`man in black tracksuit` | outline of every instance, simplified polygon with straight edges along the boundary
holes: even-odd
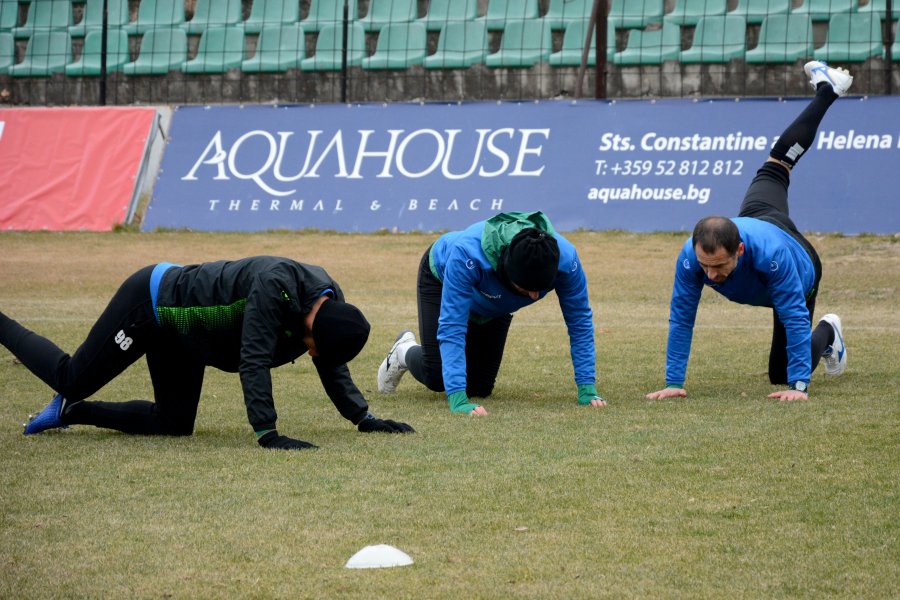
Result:
[[[340,413],[362,431],[411,432],[409,424],[375,418],[345,365],[362,350],[369,334],[369,324],[357,307],[346,303],[340,287],[322,268],[279,257],[259,256],[233,261],[222,261],[185,266],[162,263],[142,268],[123,283],[78,350],[71,357],[49,341],[0,313],[0,341],[30,370],[58,393],[51,403],[25,427],[26,435],[75,424],[87,424],[137,434],[162,435],[188,435],[192,434],[206,365],[240,375],[248,417],[261,446],[296,450],[314,445],[277,434],[270,370],[309,352],[325,391]],[[154,401],[101,402],[85,400],[145,354],[154,391]]]

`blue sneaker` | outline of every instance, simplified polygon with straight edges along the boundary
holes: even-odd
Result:
[[[38,415],[31,417],[30,421],[25,425],[23,435],[29,435],[36,434],[49,429],[68,428],[68,426],[62,423],[61,418],[62,411],[65,405],[65,399],[61,394],[57,394],[51,401]]]
[[[842,323],[840,318],[835,314],[827,314],[822,317],[821,321],[828,323],[834,330],[834,340],[831,346],[828,347],[823,355],[823,360],[826,374],[833,376],[837,376],[842,374],[846,368],[847,362],[847,352],[842,335]]]

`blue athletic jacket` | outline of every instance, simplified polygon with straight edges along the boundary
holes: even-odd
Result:
[[[739,217],[731,220],[737,225],[745,249],[734,270],[722,284],[715,284],[707,278],[698,262],[691,239],[686,241],[678,257],[670,306],[670,323],[667,349],[666,384],[683,386],[697,308],[703,286],[707,285],[730,300],[743,304],[773,308],[785,327],[787,340],[788,380],[792,384],[797,381],[809,382],[811,373],[810,338],[811,334],[809,313],[806,306],[806,296],[812,292],[815,281],[815,273],[812,259],[798,241],[776,225],[755,218]]]
[[[491,228],[496,219],[476,223],[463,230],[444,234],[434,244],[430,252],[431,271],[443,285],[438,331],[444,382],[447,395],[466,390],[466,367],[465,340],[469,321],[482,322],[512,313],[535,302],[529,298],[512,292],[502,284],[495,271],[496,256],[488,256],[482,243],[486,224]],[[595,351],[592,312],[588,297],[587,282],[574,245],[558,233],[550,231],[557,240],[560,253],[558,273],[553,285],[568,329],[576,385],[595,383]],[[544,217],[538,213],[518,213],[523,215]],[[507,245],[511,239],[510,235],[502,241]],[[547,295],[548,290],[541,292],[540,299]]]

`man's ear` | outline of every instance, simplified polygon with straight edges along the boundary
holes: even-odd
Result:
[[[737,247],[736,257],[739,257],[743,255],[745,249],[744,244],[743,242],[740,242],[738,248]]]

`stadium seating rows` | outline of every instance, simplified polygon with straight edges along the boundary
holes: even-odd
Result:
[[[608,23],[607,55],[615,65],[659,64],[669,59],[690,63],[713,63],[741,59],[751,63],[785,63],[812,56],[822,60],[861,61],[884,53],[879,5],[884,12],[885,0],[874,0],[860,9],[857,0],[808,0],[792,10],[790,0],[740,0],[735,8],[727,12],[727,0],[677,0],[672,11],[664,13],[664,0],[612,0]],[[311,0],[307,15],[302,19],[298,0],[252,0],[248,17],[243,20],[243,0],[196,0],[191,18],[187,21],[184,0],[141,0],[134,22],[129,19],[129,0],[107,0],[107,71],[120,71],[127,75],[164,74],[174,70],[186,73],[221,73],[232,68],[249,72],[282,72],[293,67],[312,72],[341,69],[343,0]],[[403,69],[415,64],[430,68],[464,68],[480,62],[491,68],[528,67],[543,61],[553,66],[579,65],[593,0],[550,0],[546,14],[540,15],[538,0],[489,0],[485,15],[477,16],[478,0],[431,0],[426,16],[417,16],[417,0],[370,0],[367,14],[359,19],[357,0],[349,0],[348,65],[371,69]],[[62,72],[73,77],[99,75],[103,0],[0,0],[0,74],[40,77]],[[813,48],[813,22],[822,22],[828,27],[825,45]],[[747,49],[747,25],[759,25],[758,45]],[[617,51],[615,29],[628,29],[625,46]],[[694,28],[690,48],[681,48],[684,27]],[[85,38],[77,60],[73,60],[73,38]],[[21,62],[15,63],[16,39],[26,44]],[[436,35],[436,53],[427,55],[429,31]],[[366,35],[376,38],[374,54],[366,56]],[[73,22],[73,3],[83,3],[80,22]],[[196,55],[189,57],[189,36],[198,36]],[[306,35],[315,36],[313,54],[307,55]],[[248,53],[247,36],[257,36],[254,52]],[[553,31],[560,31],[561,47],[554,51]],[[497,52],[490,52],[490,35],[499,38]],[[895,2],[894,16],[900,16],[899,0]]]

